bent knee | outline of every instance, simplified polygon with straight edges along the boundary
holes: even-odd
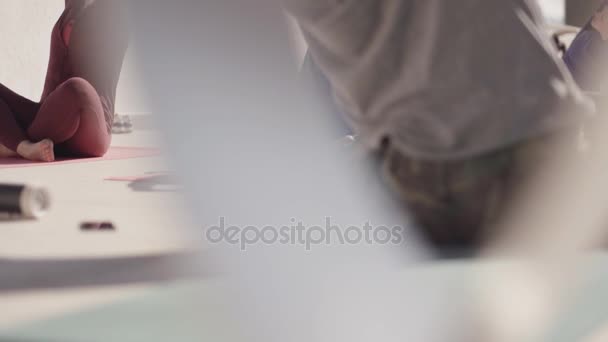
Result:
[[[87,126],[89,130],[92,123],[94,126],[101,125],[106,126],[103,106],[100,97],[95,89],[87,80],[77,77],[69,79],[63,83],[61,91],[63,92],[65,100],[70,103],[62,114],[68,116],[73,116],[79,120],[80,124]]]
[[[95,157],[102,157],[106,154],[109,149],[110,145],[110,137],[108,136],[106,137],[98,137],[94,139],[91,138],[87,139],[80,139],[69,141],[66,144],[70,152],[80,157],[92,158]]]
[[[99,157],[103,157],[107,152],[109,148],[109,144],[107,144],[99,143],[89,149],[84,153],[84,156],[89,157],[95,157],[95,158]]]
[[[72,77],[67,80],[63,83],[62,83],[61,87],[76,94],[88,94],[92,92],[96,92],[94,88],[88,81],[83,78],[77,77]]]
[[[86,80],[78,77],[74,77],[67,80],[61,85],[62,91],[66,92],[70,98],[74,101],[77,106],[83,108],[90,108],[94,110],[102,110],[101,102],[98,94],[94,87]]]

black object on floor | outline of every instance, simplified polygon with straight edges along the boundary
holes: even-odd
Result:
[[[113,223],[108,221],[101,221],[103,222],[95,221],[87,221],[89,222],[84,222],[80,224],[80,229],[84,231],[115,231],[116,229]]]

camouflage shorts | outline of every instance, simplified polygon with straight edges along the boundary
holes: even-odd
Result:
[[[435,245],[441,249],[470,250],[480,246],[495,224],[505,213],[508,208],[508,204],[547,160],[564,150],[555,146],[572,146],[571,152],[576,153],[576,134],[566,134],[549,136],[530,140],[484,155],[466,160],[450,161],[430,161],[408,158],[389,145],[384,152],[383,172],[391,187],[395,189],[425,236]]]

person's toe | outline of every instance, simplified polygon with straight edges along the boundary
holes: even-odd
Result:
[[[54,153],[53,148],[54,150],[54,145],[52,141],[50,140],[43,140],[45,141],[41,142],[42,148],[42,154],[44,161],[49,162],[55,161],[54,160]]]

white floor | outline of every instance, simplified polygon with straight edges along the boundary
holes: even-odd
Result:
[[[191,247],[200,247],[204,240],[202,232],[198,240],[190,234],[197,231],[197,227],[185,213],[179,193],[140,193],[132,191],[126,182],[107,181],[103,178],[118,176],[136,176],[151,172],[165,172],[169,170],[162,157],[136,159],[10,169],[0,170],[0,182],[29,183],[35,182],[48,188],[52,196],[52,208],[48,215],[38,221],[0,222],[0,259],[31,259],[94,258],[152,254],[182,250]],[[143,284],[138,286],[102,288],[74,289],[58,291],[40,291],[24,293],[0,294],[0,302],[4,312],[0,316],[0,328],[10,327],[14,325],[82,309],[88,306],[103,304],[139,293],[154,284]],[[114,136],[113,146],[158,146],[159,137],[153,131],[137,131],[132,134]],[[84,232],[79,229],[80,222],[92,220],[112,221],[118,230],[112,232]]]

